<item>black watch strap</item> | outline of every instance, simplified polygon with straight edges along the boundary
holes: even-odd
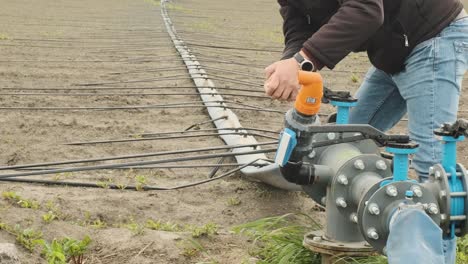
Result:
[[[316,70],[315,66],[312,61],[305,59],[299,52],[294,55],[294,59],[298,62],[300,69],[304,71],[314,71]]]

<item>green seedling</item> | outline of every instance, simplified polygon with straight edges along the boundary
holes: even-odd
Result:
[[[125,190],[127,186],[126,184],[120,183],[121,184],[116,184],[116,187],[121,190]]]
[[[77,240],[70,238],[64,238],[62,241],[64,250],[66,255],[68,259],[72,261],[73,264],[83,264],[84,262],[84,255],[87,250],[89,245],[92,241],[90,237],[88,236],[84,236],[86,237],[82,240]]]
[[[63,247],[63,245],[58,241],[54,239],[51,244],[45,243],[47,242],[42,243],[43,248],[42,253],[42,254],[45,258],[48,264],[66,264],[66,259],[67,261]]]
[[[99,219],[98,219],[96,220],[95,220],[88,225],[91,227],[97,229],[101,229],[105,227],[106,227],[107,224],[103,221]]]
[[[50,211],[48,212],[42,216],[43,221],[47,223],[50,223],[58,218],[58,216],[52,211]]]
[[[237,206],[241,204],[241,200],[239,198],[235,197],[232,197],[228,199],[227,204],[229,206]]]
[[[86,236],[83,240],[78,240],[70,238],[65,238],[60,240],[54,239],[50,244],[46,242],[42,242],[43,248],[42,254],[46,257],[48,264],[64,264],[68,263],[77,264],[84,264],[84,254],[88,248],[88,247],[91,242],[90,236]]]
[[[212,235],[216,235],[217,234],[218,226],[214,223],[209,223],[205,225],[199,227],[195,226],[190,227],[192,233],[192,237],[197,238],[203,237],[207,237]]]
[[[55,177],[53,179],[56,181],[60,180],[64,178],[68,178],[73,176],[73,173],[71,172],[67,172],[63,173],[59,173],[53,176]]]
[[[42,232],[33,230],[34,229],[26,229],[22,230],[20,226],[16,225],[14,229],[14,233],[16,234],[16,241],[31,252],[33,252],[36,246],[44,242],[42,238],[43,236]]]
[[[144,187],[147,183],[147,177],[142,175],[139,175],[135,176],[135,179],[137,183],[136,186],[136,190],[140,191],[144,190]]]
[[[125,227],[131,231],[134,235],[140,235],[144,234],[144,231],[145,225],[137,223],[132,219],[131,218],[130,223],[124,225],[124,227]]]
[[[100,181],[96,183],[98,186],[104,189],[108,189],[109,187],[109,182]]]
[[[146,223],[146,227],[153,230],[163,231],[172,232],[179,232],[183,230],[183,228],[177,224],[172,223],[168,222],[163,222],[160,220],[155,221],[150,219]]]
[[[187,258],[193,258],[202,254],[205,259],[208,259],[208,261],[196,262],[198,264],[216,264],[220,263],[217,261],[212,257],[211,257],[209,253],[199,242],[192,239],[188,239],[182,241],[177,245],[182,248],[182,255],[186,257]]]
[[[36,200],[32,200],[23,198],[19,195],[14,192],[10,191],[8,192],[3,192],[2,194],[3,198],[4,198],[9,201],[20,206],[22,208],[28,208],[35,209],[39,209],[40,205]]]

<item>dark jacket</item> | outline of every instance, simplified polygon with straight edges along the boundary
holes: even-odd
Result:
[[[285,40],[284,58],[290,58],[302,48],[317,64],[333,69],[335,65],[351,52],[367,51],[370,61],[375,67],[392,74],[403,70],[405,59],[416,45],[435,36],[454,20],[464,7],[459,0],[277,0],[281,6],[280,12],[284,20],[283,29]]]

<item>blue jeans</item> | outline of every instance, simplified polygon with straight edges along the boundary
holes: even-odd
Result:
[[[408,127],[410,138],[421,146],[413,158],[412,165],[418,174],[421,180],[427,179],[429,167],[442,161],[442,146],[432,132],[446,122],[452,122],[456,121],[463,76],[468,66],[468,17],[453,22],[437,36],[417,45],[406,60],[406,70],[400,73],[391,75],[372,67],[368,72],[363,83],[355,96],[359,99],[357,106],[350,111],[350,123],[361,124],[369,124],[383,131],[390,129],[408,112]]]

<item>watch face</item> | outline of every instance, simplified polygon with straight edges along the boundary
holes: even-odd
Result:
[[[314,67],[312,63],[308,61],[304,61],[303,63],[302,61],[301,68],[304,71],[311,71],[315,68]]]

